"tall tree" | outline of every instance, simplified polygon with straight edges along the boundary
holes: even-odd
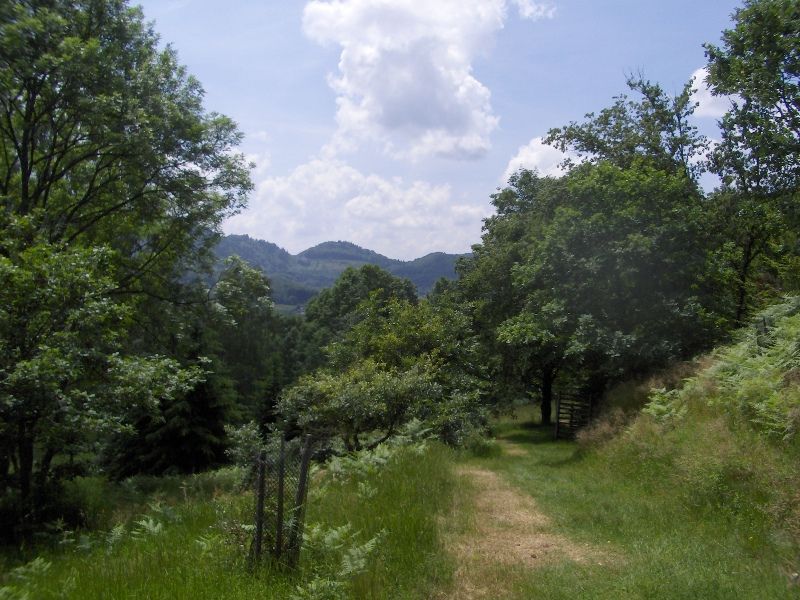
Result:
[[[562,358],[555,354],[549,361],[544,355],[545,347],[536,349],[525,343],[513,344],[498,339],[498,328],[508,319],[525,311],[526,300],[525,291],[514,285],[512,272],[528,255],[530,241],[538,235],[539,227],[551,218],[563,183],[551,178],[541,178],[531,171],[522,171],[512,176],[506,188],[491,197],[497,213],[485,221],[481,243],[473,247],[473,256],[461,262],[458,267],[460,276],[458,287],[465,301],[472,303],[473,325],[485,350],[493,397],[499,398],[528,393],[539,399],[544,423],[549,422],[552,384]]]
[[[796,190],[800,181],[800,6],[795,0],[746,0],[743,7],[734,13],[735,26],[723,32],[721,46],[706,44],[709,83],[714,93],[732,96],[732,106],[721,122],[723,138],[715,153],[715,168],[739,188],[752,192],[766,193],[787,190]]]
[[[384,305],[393,298],[406,300],[413,303],[417,302],[416,290],[412,282],[408,279],[396,277],[377,266],[368,264],[357,268],[349,267],[343,271],[332,287],[323,290],[308,303],[305,315],[313,337],[313,344],[319,349],[338,339],[359,320],[358,305],[374,295],[374,300]],[[324,357],[319,350],[315,355],[309,357],[309,368],[319,367],[324,361]]]
[[[703,240],[702,197],[695,183],[683,171],[663,172],[644,159],[624,169],[607,161],[578,166],[560,180],[541,179],[526,171],[511,179],[511,185],[493,198],[499,213],[486,222],[484,235],[462,280],[466,295],[477,301],[479,321],[493,330],[502,372],[522,389],[536,388],[544,423],[548,423],[555,383],[569,379],[593,388],[587,392],[601,393],[607,380],[635,374],[674,358],[683,357],[705,344],[717,321],[706,276],[707,252]]]
[[[686,83],[680,93],[674,96],[668,94],[657,84],[640,77],[629,77],[627,86],[640,97],[633,100],[624,94],[616,97],[612,106],[601,110],[599,114],[589,113],[583,123],[573,122],[563,127],[551,129],[545,141],[558,149],[575,153],[579,159],[595,163],[604,161],[626,169],[645,158],[657,168],[670,172],[681,171],[696,179],[704,167],[701,159],[709,146],[706,138],[699,134],[691,119],[697,105],[692,100],[692,82]]]
[[[159,282],[182,261],[193,260],[223,218],[241,207],[251,186],[244,157],[232,151],[242,136],[229,118],[203,110],[201,85],[178,64],[174,49],[159,49],[158,37],[144,21],[140,8],[130,8],[126,0],[27,0],[5,3],[0,18],[0,195],[4,200],[4,216],[26,220],[28,236],[41,238],[56,246],[106,243],[116,250],[120,266],[117,281],[117,293],[158,292]]]
[[[160,311],[143,311],[146,299],[179,301],[187,268],[202,262],[223,218],[241,208],[251,186],[244,158],[233,150],[242,136],[230,119],[204,110],[202,87],[179,64],[171,47],[160,49],[158,37],[144,21],[140,8],[131,8],[126,0],[18,0],[0,4],[0,195],[4,208],[0,217],[3,307],[0,319],[4,363],[0,373],[0,430],[14,434],[14,451],[3,456],[13,468],[0,467],[6,482],[20,493],[24,519],[34,519],[32,472],[46,480],[54,454],[64,449],[63,440],[87,441],[94,431],[124,428],[130,407],[155,407],[162,401],[183,397],[206,377],[202,365],[162,357],[170,348],[143,339],[155,328],[147,326]]]
[[[797,285],[796,270],[800,248],[796,233],[800,220],[797,197],[800,180],[800,6],[793,0],[748,0],[734,15],[734,27],[723,32],[721,46],[706,44],[710,87],[714,93],[731,98],[731,107],[720,122],[722,140],[711,154],[711,167],[723,179],[723,188],[711,198],[719,213],[719,221],[727,235],[725,256],[734,276],[731,282],[736,290],[736,321],[742,323],[749,311],[759,300],[759,295],[775,293],[775,288]]]
[[[261,271],[250,266],[237,256],[227,258],[218,280],[209,292],[217,314],[211,326],[217,327],[220,347],[219,353],[233,379],[238,403],[249,418],[260,418],[271,412],[281,385],[281,345],[278,339],[278,318],[273,312],[273,304],[269,280]]]
[[[585,121],[550,130],[547,142],[577,155],[578,159],[566,162],[570,172],[558,180],[523,171],[512,177],[507,188],[492,197],[498,214],[486,220],[481,244],[475,247],[473,259],[462,266],[460,287],[474,303],[477,325],[494,350],[497,379],[512,384],[506,388],[534,390],[541,403],[543,422],[548,423],[555,381],[572,377],[601,392],[607,379],[636,372],[685,353],[703,343],[702,336],[719,315],[717,307],[708,305],[715,280],[704,273],[710,248],[700,242],[708,232],[708,219],[697,179],[702,169],[701,157],[708,144],[689,121],[695,107],[689,84],[674,98],[643,78],[630,78],[628,85],[640,98],[617,97],[611,107],[587,116]]]

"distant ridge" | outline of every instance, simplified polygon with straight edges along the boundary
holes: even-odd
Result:
[[[431,253],[412,261],[403,261],[389,258],[350,242],[334,241],[324,242],[294,255],[273,243],[252,238],[247,235],[229,235],[222,238],[215,251],[220,261],[235,254],[254,266],[260,267],[271,280],[275,302],[283,310],[289,312],[300,309],[320,290],[331,286],[346,267],[358,267],[365,264],[374,264],[398,276],[410,279],[416,285],[419,295],[426,295],[441,277],[452,279],[456,277],[455,264],[458,259],[469,254]]]

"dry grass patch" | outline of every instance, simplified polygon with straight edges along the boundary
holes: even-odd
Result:
[[[517,568],[527,572],[539,566],[565,560],[581,563],[603,563],[610,559],[608,553],[590,545],[578,543],[554,532],[548,517],[539,510],[533,498],[519,492],[492,471],[471,466],[459,468],[457,472],[472,490],[467,501],[471,505],[455,508],[454,512],[471,515],[469,526],[449,536],[446,543],[459,565],[454,578],[454,587],[448,597],[466,600],[485,598],[502,598],[507,594]],[[509,451],[525,452],[512,444],[505,443]]]
[[[517,445],[509,442],[505,440],[497,440],[497,443],[500,447],[505,455],[513,457],[520,457],[527,456],[527,453],[524,449]]]

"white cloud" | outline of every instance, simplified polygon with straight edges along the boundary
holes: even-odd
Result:
[[[336,158],[316,158],[296,168],[285,177],[268,177],[258,183],[247,210],[227,221],[224,228],[227,233],[244,233],[276,243],[295,253],[326,240],[347,240],[396,258],[412,259],[434,251],[464,252],[480,239],[481,219],[490,213],[489,205],[475,206],[454,202],[449,185],[434,185],[421,181],[405,182],[399,178],[388,179],[375,175],[366,175]]]
[[[694,116],[702,118],[720,118],[730,109],[731,99],[729,96],[713,96],[706,82],[707,72],[706,68],[699,68],[692,73],[692,77],[694,81],[693,86],[696,89],[692,96],[693,101],[697,102],[698,106],[694,112]]]
[[[245,156],[246,161],[254,166],[251,171],[251,177],[255,179],[263,178],[267,173],[271,165],[271,154],[267,151],[262,152],[248,153]]]
[[[329,76],[329,84],[336,94],[336,134],[317,156],[283,176],[269,176],[269,153],[254,154],[256,187],[246,211],[229,219],[223,227],[227,233],[244,233],[279,244],[294,253],[326,240],[347,240],[396,258],[413,259],[433,251],[464,252],[480,239],[482,220],[493,212],[487,200],[472,203],[455,199],[450,186],[363,173],[346,162],[341,155],[374,143],[392,157],[415,160],[430,156],[464,159],[481,157],[490,149],[490,136],[500,121],[492,111],[490,90],[473,75],[473,60],[490,46],[494,35],[503,27],[510,7],[515,6],[521,18],[533,20],[553,17],[555,9],[549,2],[528,0],[308,0],[304,8],[303,25],[306,35],[316,42],[340,47],[338,71]],[[252,135],[257,153],[271,140],[265,131]]]
[[[552,4],[548,2],[536,2],[532,0],[513,0],[514,4],[517,6],[520,16],[527,19],[536,20],[544,18],[553,18],[557,8]]]
[[[482,156],[490,147],[490,135],[499,123],[490,106],[490,90],[473,76],[472,60],[491,43],[493,35],[503,27],[507,11],[507,0],[312,0],[305,5],[303,24],[305,33],[317,43],[339,45],[341,50],[337,74],[328,80],[337,97],[337,134],[325,150],[328,156],[353,149],[364,141],[378,142],[391,156],[416,159],[432,155],[463,159]],[[552,6],[530,0],[513,0],[522,16],[531,19],[550,17],[554,10]]]
[[[560,165],[570,155],[544,143],[542,137],[534,137],[529,143],[519,148],[517,154],[510,160],[502,177],[502,184],[505,185],[511,175],[522,169],[536,170],[540,175],[557,177],[563,175],[565,171]]]

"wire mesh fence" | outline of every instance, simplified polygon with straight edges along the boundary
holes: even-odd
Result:
[[[277,563],[293,568],[298,564],[302,541],[310,462],[312,450],[312,440],[309,435],[304,438],[287,441],[282,438],[277,449],[272,451],[262,450],[255,460],[255,501],[254,536],[251,548],[251,561],[255,564],[260,563],[265,552]]]

